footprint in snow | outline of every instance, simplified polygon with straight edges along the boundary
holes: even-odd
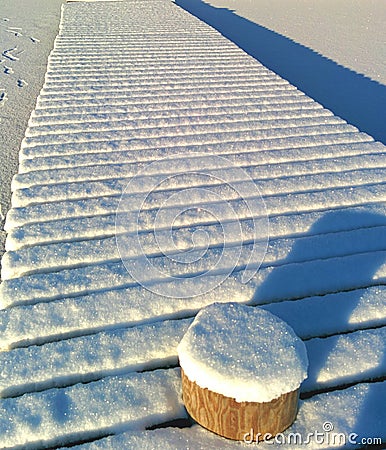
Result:
[[[17,83],[18,87],[22,87],[20,88],[27,86],[28,84],[25,80],[21,79],[19,79]]]
[[[5,103],[8,99],[7,94],[6,92],[0,92],[0,107],[3,107]]]
[[[17,49],[17,47],[13,47],[15,48],[8,49],[3,51],[2,54],[3,56],[12,61],[18,61],[19,59],[16,55],[11,52],[15,52]],[[18,54],[22,52],[17,53]]]
[[[7,74],[13,74],[14,72],[14,71],[11,67],[5,66],[4,67],[4,73]]]
[[[5,30],[8,32],[13,34],[17,37],[23,36],[22,32],[21,34],[22,28],[18,27],[9,27]]]

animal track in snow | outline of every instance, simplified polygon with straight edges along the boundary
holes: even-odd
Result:
[[[8,99],[7,94],[4,90],[3,92],[0,92],[0,107],[3,107],[5,103]]]
[[[18,87],[24,87],[28,85],[28,84],[25,80],[21,79],[19,79],[17,83]]]
[[[23,36],[22,32],[21,34],[22,28],[18,27],[8,27],[6,30],[6,32],[14,34],[17,37]]]
[[[20,59],[15,55],[11,53],[16,50],[17,50],[17,47],[15,47],[10,49],[2,51],[2,55],[12,61],[17,61]]]

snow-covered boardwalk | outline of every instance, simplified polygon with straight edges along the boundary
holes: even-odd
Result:
[[[157,449],[240,447],[189,423],[182,403],[176,347],[198,309],[215,301],[238,301],[263,306],[287,321],[306,342],[310,363],[309,376],[303,385],[298,419],[288,432],[325,433],[324,443],[312,441],[306,448],[339,447],[343,441],[330,442],[328,423],[335,433],[344,433],[348,448],[363,446],[362,438],[386,438],[386,148],[320,106],[256,61],[212,29],[167,0],[109,2],[71,2],[64,5],[61,28],[49,61],[46,81],[31,118],[21,150],[19,174],[13,180],[12,208],[7,217],[7,251],[2,262],[0,341],[0,448],[43,448],[82,443],[81,448]],[[172,229],[179,249],[190,250],[192,230],[205,230],[211,241],[204,257],[170,268],[177,277],[153,281],[152,291],[141,286],[122,263],[114,235],[123,235],[136,222],[137,210],[124,209],[129,221],[115,221],[121,195],[132,177],[150,163],[156,162],[153,173],[150,168],[129,191],[133,198],[146,199],[138,226],[143,242],[143,249],[155,266],[162,268],[170,248],[157,248],[157,239],[170,225],[162,217],[177,217]],[[238,174],[237,166],[243,168],[259,187],[269,215],[270,237],[264,261],[249,283],[243,284],[240,273],[246,263],[253,240],[250,212],[218,174]],[[241,256],[230,275],[216,287],[195,297],[195,276],[211,268],[221,250],[221,224],[233,222],[222,204],[228,201],[237,212],[242,233],[230,245],[241,250]],[[191,211],[181,215],[180,189],[188,189]],[[208,283],[229,269],[227,259],[219,271],[204,280]],[[129,248],[124,263],[134,264],[137,254]],[[177,295],[173,298],[161,297],[162,284]],[[209,203],[217,212],[216,220],[204,211]],[[277,444],[258,444],[260,448],[285,447]],[[155,218],[160,230],[156,237],[152,226]],[[209,200],[201,196],[203,190],[210,190]],[[219,160],[229,165],[218,168]]]

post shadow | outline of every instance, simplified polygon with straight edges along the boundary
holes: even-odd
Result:
[[[379,284],[385,284],[386,276],[374,281],[374,276],[385,263],[386,247],[386,233],[379,239],[380,234],[373,233],[377,226],[386,226],[386,215],[379,214],[372,211],[370,207],[364,207],[360,212],[346,209],[327,212],[310,228],[307,234],[310,240],[299,239],[292,248],[283,265],[276,266],[271,273],[257,290],[252,304],[262,304],[268,299],[278,301],[294,300],[309,296],[322,295],[343,291],[352,291],[352,302],[344,302],[344,307],[337,305],[336,313],[334,320],[338,319],[342,332],[349,332],[349,320],[358,305],[361,298],[361,292],[355,290]],[[384,407],[385,397],[382,401],[376,394],[370,394],[363,397],[356,423],[353,427],[352,431],[363,437],[369,436],[378,429],[383,429],[380,422],[385,418]],[[353,260],[347,264],[347,257],[335,257],[331,259],[326,259],[326,250],[331,244],[328,233],[362,228],[365,232],[365,238],[360,241],[354,237],[347,235],[345,239],[338,239],[338,245],[330,250],[336,255],[344,256],[352,242],[353,248],[352,255],[360,255],[367,245],[370,251],[376,247],[380,249],[363,257],[361,265],[355,265]],[[313,368],[313,372],[318,374],[325,365],[329,357],[335,350],[334,345],[326,346],[322,355],[318,355],[317,361]],[[342,382],[340,388],[372,380],[371,368],[361,372],[361,381]],[[382,356],[378,364],[386,365],[386,341],[381,350]],[[322,323],[329,320],[328,315],[324,316],[317,315],[309,319]],[[314,261],[310,259],[310,251],[315,241]],[[386,373],[382,373],[379,379],[386,380]],[[327,388],[314,393],[318,393],[335,389]],[[375,423],[369,424],[370,419],[375,419]],[[304,398],[310,397],[308,392]],[[376,424],[377,416],[380,423]],[[376,326],[382,326],[379,321]]]
[[[285,79],[338,116],[380,141],[386,144],[386,86],[344,67],[304,46],[286,37],[244,18],[239,16],[227,8],[216,8],[201,0],[175,0],[176,4],[216,29],[222,34],[264,65]]]

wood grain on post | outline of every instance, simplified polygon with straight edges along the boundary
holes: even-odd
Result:
[[[204,388],[189,379],[181,368],[183,399],[188,413],[202,426],[224,437],[235,440],[243,440],[246,434],[252,433],[253,441],[258,435],[258,440],[262,440],[265,434],[275,435],[283,431],[291,425],[295,419],[297,413],[299,393],[299,389],[282,395],[270,402],[263,403],[251,402],[236,402],[234,398],[227,397]]]

